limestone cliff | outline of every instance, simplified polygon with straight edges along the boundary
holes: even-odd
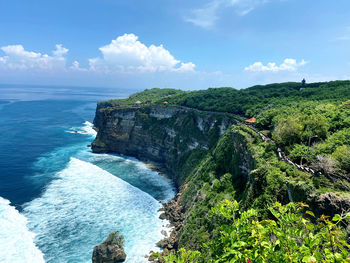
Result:
[[[206,152],[214,146],[220,136],[225,132],[227,128],[236,123],[233,116],[219,113],[207,112],[205,113],[183,107],[167,106],[127,107],[124,108],[112,107],[108,104],[101,104],[97,107],[94,125],[98,132],[97,136],[92,145],[92,150],[97,153],[104,152],[112,152],[132,156],[144,161],[154,162],[164,167],[178,185],[183,181],[184,169],[193,168],[193,161],[197,160],[199,156],[203,156]]]
[[[301,201],[309,203],[312,209],[317,214],[325,213],[330,215],[350,209],[349,198],[342,197],[333,193],[324,193],[317,182],[325,182],[326,178],[317,178],[307,173],[301,171],[287,163],[278,159],[276,152],[277,146],[273,141],[264,141],[255,130],[243,125],[237,125],[236,118],[231,114],[200,111],[183,107],[159,105],[118,107],[105,103],[98,106],[94,123],[98,133],[92,145],[93,152],[112,152],[136,157],[144,161],[154,162],[165,167],[169,175],[172,175],[180,190],[175,200],[165,208],[166,215],[173,224],[175,230],[166,241],[161,242],[166,251],[183,247],[193,249],[200,249],[201,245],[211,239],[218,230],[218,225],[213,224],[208,214],[211,208],[221,200],[228,199],[240,201],[241,207],[245,209],[253,207],[259,209],[260,214],[264,217],[269,217],[266,205],[276,202],[287,203],[291,201]]]

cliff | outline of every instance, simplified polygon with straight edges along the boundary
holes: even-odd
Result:
[[[156,91],[149,90],[124,100],[115,100],[98,104],[94,124],[98,134],[92,145],[93,152],[111,152],[133,156],[148,162],[154,162],[165,168],[168,174],[172,176],[180,191],[176,198],[164,206],[162,218],[167,217],[174,226],[174,230],[170,237],[157,244],[164,248],[164,253],[174,252],[179,248],[200,250],[206,258],[205,245],[220,235],[221,222],[215,222],[209,212],[223,200],[238,200],[241,211],[253,208],[257,210],[260,218],[274,218],[267,208],[276,202],[284,204],[291,202],[303,202],[308,204],[317,217],[323,213],[332,216],[336,213],[340,214],[350,210],[349,182],[346,177],[333,178],[326,174],[310,173],[295,166],[278,157],[280,145],[270,138],[276,128],[272,119],[285,112],[272,104],[268,104],[263,109],[256,129],[241,124],[242,119],[231,113],[241,113],[241,110],[234,111],[236,101],[227,101],[227,89],[221,89],[168,95],[169,91],[161,99],[153,95],[154,100],[148,103],[148,93],[152,94]],[[249,103],[239,105],[248,112],[254,112],[246,108]],[[214,109],[231,112],[211,112]],[[142,100],[142,104],[136,105],[137,100]],[[193,104],[197,109],[187,108]],[[180,102],[182,106],[174,104]],[[232,91],[235,95],[238,91]]]
[[[92,149],[94,153],[111,152],[132,156],[144,161],[157,163],[157,165],[165,168],[168,174],[172,176],[178,186],[184,181],[184,175],[193,168],[193,164],[208,152],[216,143],[218,139],[231,125],[236,123],[235,119],[232,115],[209,112],[205,113],[195,110],[182,107],[168,106],[120,107],[114,107],[109,104],[101,104],[97,107],[94,125],[98,132],[96,139],[92,144]]]

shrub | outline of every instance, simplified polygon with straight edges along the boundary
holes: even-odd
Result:
[[[338,147],[332,155],[332,159],[336,160],[338,163],[339,168],[344,170],[349,173],[350,171],[350,147],[346,145],[345,145]]]
[[[294,263],[301,262],[309,263],[324,262],[347,262],[350,246],[346,241],[346,235],[340,226],[341,220],[349,220],[350,213],[343,217],[337,214],[332,219],[323,215],[313,223],[315,217],[313,213],[307,210],[308,206],[303,203],[290,203],[284,206],[278,203],[268,208],[274,219],[275,220],[259,220],[259,215],[257,211],[252,209],[242,212],[239,209],[239,203],[225,200],[213,208],[210,213],[214,221],[218,220],[222,222],[224,218],[230,224],[223,224],[220,228],[220,235],[214,240],[204,245],[206,252],[202,254],[197,251],[185,251],[183,248],[178,255],[169,255],[166,259],[167,263],[201,262],[224,263],[228,262],[235,263],[248,262],[261,263],[266,262],[273,263],[290,262]]]

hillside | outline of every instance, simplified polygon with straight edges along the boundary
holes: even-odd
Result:
[[[146,161],[154,161],[164,165],[179,186],[179,195],[165,208],[165,216],[176,226],[172,234],[160,244],[164,249],[163,255],[152,255],[156,261],[181,262],[241,262],[248,257],[256,262],[340,262],[348,256],[343,225],[346,210],[350,210],[350,100],[350,81],[335,81],[326,83],[315,83],[303,85],[299,83],[286,83],[256,86],[242,90],[219,88],[189,92],[167,89],[154,89],[135,94],[126,99],[99,103],[94,123],[99,132],[92,148],[96,152],[114,152],[132,155]],[[266,231],[257,238],[265,241],[273,235],[281,235],[279,243],[288,242],[295,245],[286,252],[275,241],[269,249],[275,253],[275,257],[264,254],[252,245],[259,239],[246,239],[258,230],[255,222],[259,222]],[[236,236],[237,240],[228,241],[226,235],[233,236],[232,227],[244,227],[243,236]],[[329,235],[332,245],[321,239],[310,242],[316,236],[325,236],[326,229],[332,230]],[[244,124],[244,118],[256,117],[255,127]],[[284,205],[290,202],[302,202],[306,205],[275,206],[276,201]],[[306,232],[298,222],[302,219],[311,228]],[[313,217],[317,217],[328,214],[334,221],[321,217],[317,224]],[[307,204],[311,209],[301,218],[300,213]],[[280,226],[279,216],[288,221],[288,225]],[[240,217],[245,217],[247,224],[240,224]],[[161,259],[170,252],[179,254]],[[291,234],[285,237],[286,227]],[[302,243],[305,251],[298,251]],[[305,238],[300,231],[309,235]],[[278,222],[268,226],[269,222]]]

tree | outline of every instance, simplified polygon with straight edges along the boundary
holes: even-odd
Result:
[[[303,129],[303,125],[301,123],[299,118],[297,117],[289,116],[288,118],[282,119],[277,123],[275,128],[273,132],[273,137],[279,144],[284,145],[291,145],[295,143],[299,143],[300,141]]]
[[[328,130],[330,125],[328,123],[326,118],[321,115],[316,114],[313,114],[309,115],[303,115],[301,119],[304,127],[303,138],[304,143],[308,142],[308,144],[310,140],[317,137],[322,139],[327,137]]]
[[[302,165],[303,159],[307,158],[308,152],[308,147],[304,145],[296,144],[293,147],[293,148],[290,153],[290,158],[295,162],[300,162],[300,165]]]
[[[332,159],[336,160],[338,164],[339,168],[349,173],[350,171],[350,147],[346,145],[344,145],[339,147],[338,147],[332,155]]]

